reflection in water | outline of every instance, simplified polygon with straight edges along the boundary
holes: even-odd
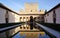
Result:
[[[25,38],[25,35],[21,36],[19,32],[18,34],[17,34],[13,37],[11,38]]]
[[[40,35],[39,34],[39,38],[51,38],[46,34],[42,35],[44,36]]]
[[[23,31],[23,32],[21,32],[15,35],[13,38],[50,38],[47,34],[46,35],[44,31],[41,31],[35,28],[33,28],[33,30],[30,30],[30,26],[26,24],[25,25],[20,26],[20,31]],[[27,26],[29,29],[27,29]],[[29,31],[28,33],[27,31]],[[32,33],[31,31],[33,31]],[[21,27],[22,27],[22,28]],[[25,31],[25,32],[24,32]]]
[[[20,33],[17,34],[11,38],[20,38]]]
[[[24,35],[22,35],[19,33],[14,36],[13,38],[37,38],[37,37],[36,37],[37,35],[35,36],[32,33],[31,34],[28,34],[29,37],[26,37],[25,33]],[[50,38],[48,35],[45,34],[44,35],[38,34],[38,38]],[[31,36],[34,36],[34,37]],[[30,36],[29,36],[30,35]]]

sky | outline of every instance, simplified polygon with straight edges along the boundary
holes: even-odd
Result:
[[[55,6],[60,3],[60,0],[0,0],[0,3],[4,4],[6,6],[16,12],[18,12],[22,9],[24,9],[24,5],[27,1],[29,3],[33,3],[37,2],[39,6],[38,10],[43,9],[48,11]]]

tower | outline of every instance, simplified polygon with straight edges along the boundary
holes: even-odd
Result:
[[[38,3],[25,3],[25,11],[28,12],[36,12],[38,9]]]

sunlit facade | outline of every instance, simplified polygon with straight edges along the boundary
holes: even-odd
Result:
[[[60,3],[54,7],[50,10],[44,15],[45,23],[55,23],[60,24]]]
[[[38,16],[40,18],[39,21],[44,21],[42,19],[44,14],[44,10],[38,10],[38,3],[25,3],[25,9],[21,9],[19,13],[20,15],[20,21],[25,21],[23,22],[28,21],[30,20],[30,16],[33,16],[34,19],[35,17],[38,21]]]
[[[25,9],[21,9],[19,13],[20,15],[20,22],[25,22],[30,20],[30,16],[33,16],[33,20],[34,18],[36,22],[37,21],[43,22],[44,20],[44,16],[43,18],[44,14],[44,10],[38,10],[38,3],[25,3]],[[27,25],[21,26],[22,29],[24,29],[22,27],[27,28],[31,28]]]
[[[43,22],[44,20],[44,16],[43,18],[44,14],[44,10],[38,10],[38,3],[25,3],[25,9],[21,9],[19,13],[20,15],[20,22],[25,22],[30,21],[30,16],[32,16],[35,21],[38,21]],[[32,29],[33,33],[32,31],[31,33],[30,25],[25,24],[25,25],[20,26],[20,31],[24,31],[19,33],[22,35],[20,36],[26,35],[26,38],[30,38],[28,37],[33,38],[31,37],[35,38],[39,38],[38,37],[39,34],[44,35],[45,32],[41,32],[41,31],[33,27],[33,31]],[[35,30],[37,32],[35,33],[34,33]],[[33,36],[31,36],[32,33]],[[35,35],[36,37],[34,37]],[[25,32],[26,31],[28,32]],[[28,34],[30,35],[27,35]],[[36,35],[37,33],[37,36]]]

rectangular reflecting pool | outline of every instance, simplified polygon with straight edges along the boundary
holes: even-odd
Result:
[[[11,38],[50,38],[44,31],[40,31],[43,29],[40,29],[40,30],[34,27],[33,26],[33,30],[30,29],[30,25],[25,24],[21,26],[20,27],[20,32],[18,33],[14,36]]]
[[[14,36],[11,38],[50,38],[47,34],[38,32],[20,32],[18,33]]]

